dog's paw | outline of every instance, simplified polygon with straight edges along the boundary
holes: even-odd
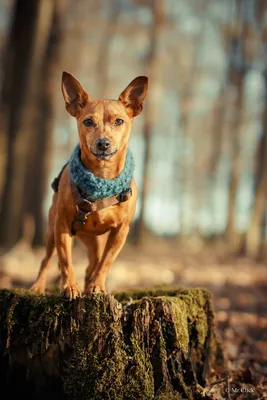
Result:
[[[81,296],[81,292],[78,285],[77,284],[73,284],[71,285],[66,285],[62,293],[62,296],[66,297],[66,298],[71,300]]]
[[[92,283],[88,285],[84,293],[85,296],[89,296],[94,293],[105,293],[105,289],[102,286],[95,284]]]
[[[41,284],[37,282],[36,282],[30,287],[29,291],[30,290],[36,293],[43,294],[45,293],[45,285],[43,284]]]

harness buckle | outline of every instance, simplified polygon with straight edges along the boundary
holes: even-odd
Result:
[[[128,200],[132,195],[132,188],[128,188],[124,190],[124,191],[117,195],[117,200],[118,198],[119,202],[124,202]]]
[[[77,210],[74,220],[76,221],[83,225],[85,224],[88,218],[88,216],[90,212],[85,211],[80,208],[76,205],[76,212]]]

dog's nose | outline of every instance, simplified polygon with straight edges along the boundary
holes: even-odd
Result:
[[[98,139],[96,142],[96,146],[98,150],[105,151],[109,148],[111,144],[109,139],[108,138],[104,138],[102,139]]]

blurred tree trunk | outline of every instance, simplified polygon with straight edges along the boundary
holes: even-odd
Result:
[[[194,91],[200,71],[199,60],[199,50],[202,46],[205,16],[208,3],[206,0],[199,0],[195,6],[201,25],[198,34],[192,37],[193,47],[194,48],[190,67],[177,73],[182,75],[179,80],[181,87],[178,94],[179,100],[179,104],[180,118],[179,123],[182,134],[184,145],[186,150],[182,159],[181,178],[181,182],[179,190],[180,205],[179,222],[180,227],[179,232],[179,236],[185,236],[189,233],[198,236],[198,228],[197,224],[199,207],[200,193],[202,186],[200,182],[199,171],[195,156],[190,157],[191,149],[191,145],[193,149],[197,148],[196,142],[199,138],[190,132],[190,126],[192,115],[192,105],[194,98]],[[183,61],[178,59],[178,64],[182,65]],[[189,194],[192,201],[188,202]],[[202,135],[202,141],[205,140]]]
[[[248,15],[246,6],[247,6],[246,0],[236,0],[236,19],[233,24],[230,38],[229,73],[229,85],[235,88],[235,98],[233,112],[232,126],[230,130],[230,135],[232,136],[231,151],[232,163],[230,175],[228,207],[228,212],[226,230],[226,239],[230,247],[233,251],[237,251],[237,234],[235,221],[236,213],[236,202],[241,170],[241,134],[243,113],[244,97],[244,82],[247,71],[251,64],[253,52],[250,44],[250,40],[254,15]]]
[[[256,187],[254,201],[253,205],[251,218],[249,224],[246,237],[246,253],[249,257],[256,258],[259,254],[261,246],[262,228],[266,206],[267,188],[267,123],[267,111],[265,108],[264,115],[264,129],[263,134],[259,142],[258,149],[258,155],[259,155],[257,168],[256,175]]]
[[[22,1],[17,0],[14,2],[8,36],[3,50],[2,81],[0,98],[1,150],[1,166],[6,167],[9,175],[12,171],[12,166],[7,160],[11,152],[12,141],[15,148],[15,133],[21,118],[21,105],[25,100],[26,89],[27,87],[29,66],[32,54],[32,50],[34,37],[32,33],[36,30],[36,18],[38,10],[38,3],[30,0],[25,7]],[[5,175],[4,174],[4,168],[2,173],[1,178],[1,189],[10,190],[12,191],[10,182],[8,189]],[[27,15],[32,17],[27,21]],[[19,157],[16,158],[19,164]],[[18,174],[22,171],[19,169]],[[1,198],[3,195],[1,190]],[[6,187],[2,188],[3,184]]]
[[[180,96],[181,112],[179,124],[182,131],[183,139],[185,147],[188,150],[190,139],[189,135],[190,115],[190,109],[189,105],[192,100],[192,92],[194,88],[195,77],[197,70],[197,63],[196,56],[197,50],[196,48],[190,72],[190,77],[187,81],[187,83],[183,83],[181,90]],[[192,186],[192,170],[193,170],[190,159],[189,152],[186,150],[182,163],[182,172],[180,194],[180,205],[181,209],[180,213],[179,222],[180,226],[179,233],[181,236],[185,236],[187,232],[187,222],[188,214],[192,215],[193,219],[192,210],[188,213],[188,208],[187,195],[190,189],[190,182]]]
[[[209,171],[213,181],[216,181],[216,174],[220,160],[222,152],[224,128],[225,124],[226,100],[226,90],[221,90],[220,94],[216,103],[213,110],[212,125],[211,134],[211,138],[213,142],[212,147],[212,151],[209,162]]]
[[[262,134],[259,141],[257,151],[255,156],[256,161],[254,201],[250,220],[246,236],[245,245],[245,250],[247,255],[252,258],[260,257],[262,254],[266,233],[266,211],[267,189],[266,191],[267,183],[267,69],[265,69],[263,73],[265,89],[263,120]],[[255,6],[256,12],[257,30],[261,32],[263,55],[266,61],[267,51],[267,44],[266,27],[264,18],[264,14],[267,4],[267,0],[259,0]]]
[[[51,163],[52,141],[53,126],[55,118],[54,111],[54,83],[58,76],[55,76],[55,68],[60,59],[62,43],[62,37],[61,22],[64,10],[65,0],[55,0],[53,8],[53,15],[50,30],[40,74],[39,95],[37,127],[32,138],[32,142],[34,146],[33,153],[33,157],[29,159],[28,166],[26,186],[27,187],[25,199],[25,214],[30,217],[34,222],[35,230],[33,240],[33,245],[42,245],[44,241],[44,226],[43,203],[47,189],[47,185]]]
[[[102,42],[99,47],[99,51],[98,58],[96,66],[96,73],[98,77],[99,97],[106,97],[108,92],[109,77],[108,73],[110,69],[110,46],[115,34],[118,27],[118,23],[120,12],[116,5],[116,0],[111,0],[113,1],[109,2],[108,19],[105,25],[104,30],[102,34]]]
[[[4,180],[5,176],[4,174],[6,163],[6,151],[7,137],[6,133],[3,128],[4,121],[4,117],[1,112],[0,115],[0,122],[1,120],[0,127],[0,199],[1,199],[3,188]],[[1,201],[0,203],[1,205]]]
[[[243,112],[244,94],[243,90],[244,88],[244,77],[245,75],[243,70],[237,70],[233,69],[230,73],[230,85],[234,86],[236,90],[236,97],[233,108],[234,112],[232,126],[230,133],[232,137],[231,150],[232,162],[230,176],[229,190],[228,207],[228,211],[226,231],[226,238],[230,245],[234,244],[236,236],[236,226],[235,222],[236,212],[236,200],[239,182],[240,178],[241,166],[241,135],[240,131],[241,129]]]
[[[246,237],[246,254],[250,257],[255,258],[260,255],[263,237],[265,236],[262,227],[264,225],[267,195],[267,71],[264,72],[265,88],[265,105],[263,117],[263,132],[258,145],[258,150],[256,155],[257,159],[256,177],[255,175],[256,184],[254,200],[251,217]]]
[[[263,12],[264,6],[263,2],[253,2],[249,8],[246,0],[240,0],[236,2],[237,6],[237,17],[236,26],[233,31],[234,35],[232,42],[232,57],[234,64],[239,68],[234,68],[232,76],[236,86],[238,95],[236,101],[237,113],[233,127],[234,132],[233,151],[233,162],[230,183],[230,188],[228,208],[228,217],[226,235],[228,241],[233,250],[237,250],[236,243],[233,242],[236,236],[235,225],[235,209],[238,184],[240,179],[241,157],[240,126],[242,122],[243,93],[244,80],[246,73],[251,66],[253,60],[257,54],[256,49],[254,52],[255,44],[255,37],[259,38],[260,27],[255,25],[257,20],[263,19]],[[260,211],[262,207],[259,205],[255,207],[255,214],[252,218],[251,223],[250,230],[253,231],[258,218],[262,220]],[[250,233],[247,237],[251,237]],[[259,198],[262,196],[259,193]],[[257,203],[260,202],[258,198]],[[265,5],[266,8],[266,0]]]
[[[7,158],[0,215],[1,224],[0,231],[0,245],[8,247],[14,245],[21,233],[25,188],[26,170],[27,160],[32,157],[32,150],[30,145],[31,133],[35,130],[36,114],[36,107],[39,91],[38,78],[50,27],[52,12],[52,1],[38,0],[17,0],[14,5],[14,10],[10,33],[6,48],[3,76],[4,80],[1,102],[4,106],[4,111],[6,116],[4,129],[7,137]]]
[[[142,186],[140,192],[140,215],[135,225],[134,232],[134,240],[135,244],[141,244],[145,231],[145,223],[144,219],[145,211],[145,203],[148,191],[148,184],[149,176],[148,171],[151,158],[151,135],[153,127],[152,114],[152,109],[151,90],[144,108],[144,144],[145,148],[144,153],[144,165]],[[158,43],[162,28],[164,24],[165,0],[155,0],[152,4],[152,15],[153,19],[150,34],[150,50],[147,56],[147,72],[151,83],[156,72],[157,52]]]
[[[209,161],[209,175],[210,181],[208,187],[208,192],[206,198],[210,198],[211,202],[210,203],[211,210],[213,210],[212,215],[212,220],[211,231],[215,232],[216,228],[216,217],[217,213],[216,204],[217,199],[216,194],[219,184],[219,180],[218,173],[222,155],[224,142],[225,122],[226,107],[227,97],[227,90],[221,89],[218,99],[214,107],[213,111],[211,133],[211,140],[212,144],[211,149],[211,153]]]

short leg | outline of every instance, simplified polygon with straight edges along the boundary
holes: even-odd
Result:
[[[50,265],[50,261],[55,252],[55,245],[53,227],[50,227],[47,235],[46,246],[46,255],[42,261],[41,264],[37,279],[36,279],[35,283],[31,286],[30,290],[43,294],[45,292],[47,272]]]
[[[61,284],[62,294],[66,297],[70,299],[74,299],[81,295],[80,290],[76,281],[74,269],[72,261],[72,237],[68,225],[64,223],[64,221],[57,219],[55,225],[55,240],[58,256],[59,262],[59,266],[61,273]]]
[[[102,257],[107,241],[109,233],[108,233],[101,235],[95,235],[87,233],[82,233],[78,235],[80,236],[79,237],[83,242],[86,246],[88,250],[88,254],[89,264],[86,270],[84,286],[84,292],[86,292],[91,277],[96,267],[100,261]]]
[[[109,235],[103,254],[101,260],[97,265],[94,270],[91,276],[90,281],[87,287],[86,292],[88,294],[95,292],[105,292],[105,287],[106,277],[108,272],[111,265],[115,260],[126,240],[129,230],[129,225],[125,223],[118,228],[112,230]]]

